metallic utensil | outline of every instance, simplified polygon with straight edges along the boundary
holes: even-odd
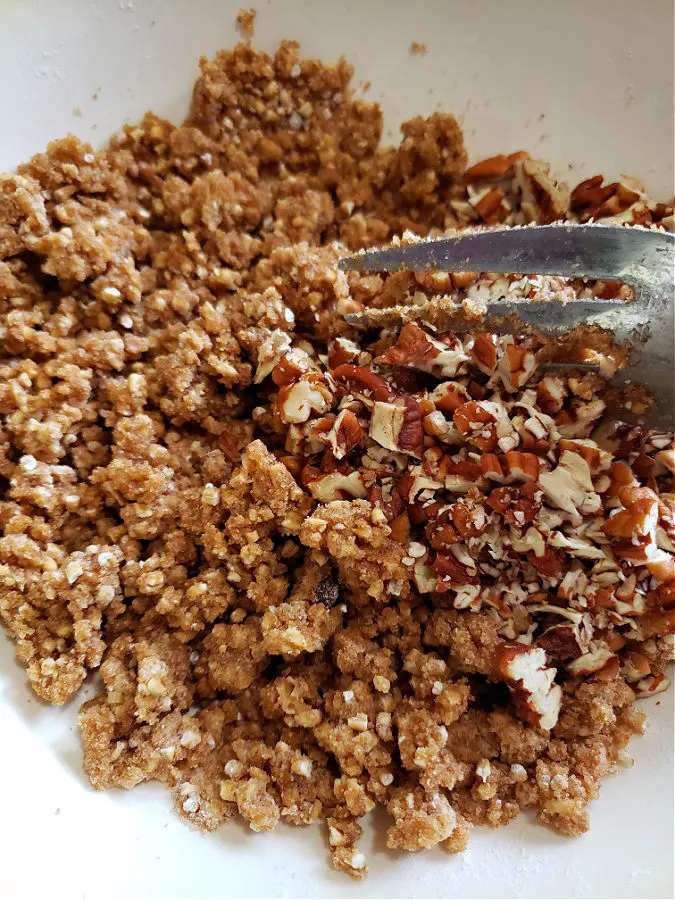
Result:
[[[440,331],[486,331],[515,334],[533,330],[545,336],[560,337],[581,324],[611,332],[614,342],[630,346],[630,360],[613,378],[614,385],[642,384],[655,402],[644,419],[651,427],[668,431],[675,426],[675,234],[642,228],[592,224],[588,225],[558,224],[460,233],[452,237],[366,251],[339,260],[339,267],[346,271],[427,271],[511,273],[553,275],[627,283],[633,288],[634,300],[581,299],[567,302],[516,300],[488,301],[486,314],[477,319],[447,298],[436,298],[422,304],[369,310],[345,316],[350,324],[363,327],[383,327],[417,321]]]

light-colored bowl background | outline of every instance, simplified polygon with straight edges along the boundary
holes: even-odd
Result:
[[[384,817],[367,829],[363,842],[372,873],[359,885],[330,870],[320,829],[280,828],[275,834],[254,836],[232,823],[210,836],[199,836],[171,814],[168,793],[156,786],[100,794],[91,791],[82,772],[75,703],[59,710],[43,707],[29,692],[7,641],[0,639],[0,893],[3,897],[102,898],[251,897],[603,897],[673,897],[672,693],[644,706],[652,712],[645,737],[632,743],[636,767],[607,781],[591,810],[593,830],[575,841],[561,838],[521,817],[505,830],[475,830],[467,853],[453,858],[439,851],[396,857],[383,850]],[[673,9],[670,0],[464,0],[347,0],[258,0],[257,44],[269,50],[284,36],[300,39],[305,53],[331,60],[344,52],[356,66],[355,82],[373,82],[367,97],[382,102],[391,139],[401,119],[442,108],[462,116],[471,158],[523,148],[550,160],[558,174],[573,182],[597,173],[638,175],[661,200],[673,196]],[[185,114],[199,54],[210,54],[236,40],[233,21],[240,2],[207,0],[0,0],[0,169],[10,168],[69,130],[100,145],[122,122],[133,122],[148,108],[176,120]],[[410,41],[426,42],[427,56],[410,56]]]

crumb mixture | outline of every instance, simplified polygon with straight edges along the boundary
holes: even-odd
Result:
[[[350,66],[301,59],[294,42],[284,42],[272,58],[243,44],[202,63],[189,118],[181,128],[149,114],[98,152],[70,135],[0,181],[0,616],[39,698],[60,705],[97,669],[103,689],[80,713],[85,769],[95,788],[130,787],[150,778],[166,783],[182,816],[206,831],[239,814],[256,831],[323,820],[334,866],[358,878],[366,873],[359,820],[379,803],[389,814],[388,847],[411,851],[439,844],[452,853],[463,850],[473,824],[503,825],[527,808],[562,835],[583,833],[601,778],[629,759],[624,747],[644,722],[633,701],[665,689],[675,621],[675,452],[671,435],[603,422],[605,379],[596,373],[545,370],[534,338],[441,335],[416,325],[361,334],[345,325],[345,313],[444,296],[457,303],[504,297],[617,296],[623,287],[549,277],[395,273],[389,276],[338,272],[338,257],[409,232],[420,237],[476,225],[595,220],[673,228],[673,206],[651,202],[637,181],[591,178],[572,190],[552,179],[547,165],[520,151],[468,166],[462,133],[453,116],[438,113],[404,122],[399,147],[381,147],[382,112],[349,94]]]

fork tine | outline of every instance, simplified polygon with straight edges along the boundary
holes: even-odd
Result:
[[[546,336],[559,336],[582,324],[617,331],[620,322],[621,329],[636,330],[649,325],[649,315],[643,307],[620,300],[577,300],[564,303],[551,300],[541,301],[497,301],[486,304],[486,313],[478,317],[468,314],[462,306],[450,305],[442,297],[419,305],[393,307],[385,309],[369,309],[363,313],[350,314],[345,317],[348,323],[360,327],[392,327],[408,322],[419,322],[439,331],[488,331],[493,333],[516,334],[531,330]]]
[[[640,277],[641,270],[654,266],[656,254],[672,253],[672,241],[664,234],[662,247],[654,232],[647,229],[597,225],[558,225],[498,229],[463,233],[453,237],[376,250],[370,250],[339,260],[339,268],[348,271],[422,271],[432,269],[457,272],[468,271],[503,273],[523,273],[622,281],[631,284]]]

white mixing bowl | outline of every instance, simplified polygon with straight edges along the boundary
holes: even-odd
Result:
[[[632,743],[635,768],[605,782],[601,798],[591,806],[592,830],[580,839],[565,839],[534,825],[524,816],[502,831],[475,829],[467,853],[453,858],[439,851],[396,857],[384,850],[382,817],[370,825],[363,842],[371,866],[368,881],[357,884],[330,869],[320,828],[280,828],[276,833],[255,836],[233,823],[203,838],[172,815],[167,791],[151,784],[127,793],[94,793],[83,774],[76,722],[77,701],[60,710],[44,707],[31,695],[8,642],[0,637],[0,766],[3,788],[0,803],[0,896],[7,897],[93,898],[320,897],[672,897],[673,800],[672,693],[644,706],[650,713],[646,736]],[[373,82],[366,96],[383,104],[390,139],[403,119],[442,108],[462,116],[471,158],[523,148],[552,162],[556,173],[574,183],[596,173],[639,176],[658,200],[673,196],[673,8],[670,0],[420,0],[260,0],[255,43],[269,50],[284,36],[300,39],[304,53],[332,60],[343,52],[356,66],[355,82]],[[176,119],[185,114],[199,54],[209,54],[236,41],[234,18],[241,3],[228,0],[2,0],[0,16],[0,170],[10,168],[68,130],[99,145],[123,122],[135,121],[147,108]],[[410,56],[412,40],[427,44],[426,56]]]

